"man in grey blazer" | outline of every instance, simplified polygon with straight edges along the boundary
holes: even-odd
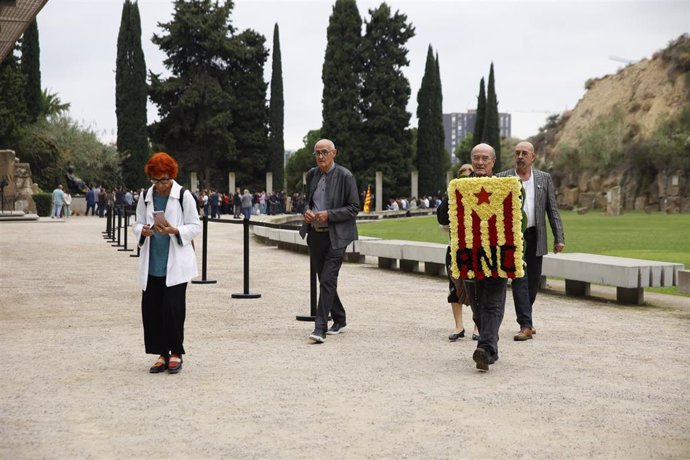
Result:
[[[564,250],[565,244],[563,227],[558,210],[554,187],[550,174],[531,167],[535,157],[534,147],[530,142],[522,141],[517,144],[514,150],[516,168],[501,172],[497,176],[518,176],[522,182],[526,197],[524,207],[528,221],[524,235],[526,243],[524,258],[526,265],[526,276],[512,281],[513,298],[518,322],[520,326],[520,332],[513,338],[517,341],[530,340],[535,332],[532,321],[532,307],[538,291],[542,269],[542,256],[548,253],[545,215],[547,216],[554,238],[554,253],[558,253]]]
[[[322,139],[315,144],[314,153],[317,166],[307,172],[307,191],[306,200],[307,208],[304,214],[304,221],[300,229],[300,234],[303,239],[306,234],[310,257],[318,276],[320,289],[315,322],[315,328],[309,339],[315,343],[323,343],[328,335],[340,334],[346,326],[346,313],[337,292],[338,275],[346,248],[350,243],[358,238],[356,219],[360,206],[359,196],[356,181],[350,171],[334,162],[337,151],[333,142],[327,139]],[[333,326],[327,330],[329,313],[333,319]]]

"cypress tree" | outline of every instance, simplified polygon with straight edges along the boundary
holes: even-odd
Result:
[[[269,114],[269,141],[270,151],[267,170],[273,173],[273,185],[274,189],[280,190],[284,188],[284,105],[283,88],[281,55],[279,35],[279,27],[277,22],[274,27],[272,58],[272,73],[270,89],[271,90]]]
[[[477,105],[475,123],[473,137],[472,142],[473,146],[478,144],[482,142],[485,118],[486,105],[485,84],[483,76],[480,81],[480,85],[479,94],[477,100]]]
[[[327,44],[322,72],[323,89],[322,98],[322,113],[323,121],[320,135],[333,141],[338,151],[337,162],[351,169],[353,156],[359,155],[359,149],[363,147],[357,143],[361,136],[361,116],[358,105],[360,96],[361,74],[362,70],[360,55],[362,21],[355,0],[336,0],[332,10],[327,31]]]
[[[15,145],[19,137],[19,129],[27,123],[29,119],[27,112],[25,98],[24,94],[25,78],[14,54],[11,51],[6,58],[0,64],[0,146],[3,148],[10,148]]]
[[[438,182],[436,183],[435,190],[442,194],[447,188],[445,173],[450,169],[451,165],[450,153],[445,148],[445,133],[443,123],[443,102],[442,85],[440,73],[440,66],[438,54],[436,52],[435,61],[435,74],[436,84],[434,85],[435,91],[435,109],[434,111],[435,117],[436,139],[438,143],[437,148],[439,159],[439,168],[435,177]]]
[[[268,56],[268,51],[265,46],[265,37],[252,30],[246,30],[233,38],[237,49],[241,50],[236,59],[231,62],[228,71],[232,81],[233,91],[237,96],[231,110],[233,121],[231,132],[234,138],[238,154],[236,160],[228,164],[224,162],[219,163],[220,168],[235,171],[237,184],[248,184],[253,190],[265,188],[265,176],[269,155],[269,140],[268,136],[269,112],[266,102],[267,84],[264,80],[264,65]],[[226,177],[219,177],[218,180],[226,180]]]
[[[42,93],[41,88],[40,55],[39,37],[37,23],[35,19],[29,25],[23,36],[21,44],[21,68],[25,78],[25,98],[28,116],[30,122],[36,122],[41,114]]]
[[[158,107],[159,120],[150,126],[151,135],[156,143],[156,149],[164,149],[176,155],[183,174],[193,171],[198,172],[203,186],[209,186],[212,170],[220,180],[220,173],[226,176],[226,166],[236,160],[238,154],[232,129],[233,121],[232,108],[236,106],[234,85],[230,65],[235,62],[239,53],[238,42],[230,36],[235,32],[230,20],[232,1],[221,4],[214,1],[202,0],[191,2],[175,0],[172,21],[159,25],[164,33],[154,36],[152,40],[167,56],[164,63],[171,76],[164,79],[159,75],[151,73],[150,98]]]
[[[124,0],[117,46],[116,77],[117,149],[122,157],[123,181],[128,187],[137,188],[147,185],[143,168],[148,158],[150,151],[147,134],[147,119],[146,108],[147,98],[146,67],[141,42],[141,28],[138,4],[128,0]]]
[[[392,14],[389,6],[383,2],[377,9],[369,11],[371,18],[366,24],[366,32],[362,42],[362,59],[363,65],[361,99],[361,111],[363,118],[363,147],[352,161],[354,173],[361,184],[375,183],[375,171],[382,171],[384,176],[384,188],[386,196],[409,194],[409,181],[412,155],[411,134],[409,128],[410,113],[406,109],[411,92],[409,82],[402,72],[403,67],[408,65],[406,42],[415,35],[414,27],[407,21],[407,16],[398,12]]]
[[[441,115],[441,128],[439,133],[438,124],[439,110],[441,110],[442,100],[440,93],[440,81],[437,61],[434,56],[432,48],[429,44],[426,62],[425,71],[417,97],[417,108],[418,126],[417,139],[416,166],[419,173],[419,192],[426,195],[435,194],[443,178],[442,168],[443,164],[442,160],[444,151],[443,138],[442,112]]]
[[[484,122],[484,126],[482,140],[493,147],[496,153],[496,161],[494,167],[495,172],[501,172],[500,149],[500,133],[498,109],[498,104],[495,90],[494,67],[492,62],[491,64],[487,90],[486,115]]]

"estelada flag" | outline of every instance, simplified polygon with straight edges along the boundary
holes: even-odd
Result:
[[[454,179],[448,186],[449,213],[450,221],[451,268],[453,278],[481,280],[488,277],[495,278],[519,278],[524,276],[523,261],[522,214],[522,185],[517,177],[475,177]]]
[[[367,191],[365,197],[363,209],[363,212],[368,213],[370,212],[371,202],[371,198],[370,185],[368,185]]]

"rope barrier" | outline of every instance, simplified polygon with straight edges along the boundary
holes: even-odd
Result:
[[[300,226],[252,221],[248,219],[212,219],[210,222],[226,224],[243,224],[243,292],[232,294],[232,298],[247,299],[261,298],[261,294],[249,292],[249,226],[258,226],[285,230],[298,231]],[[200,280],[192,280],[192,284],[215,284],[217,280],[212,280],[207,278],[208,240],[208,216],[204,215],[202,219],[202,276]],[[317,302],[317,274],[310,256],[310,315],[296,315],[297,321],[315,321]],[[122,224],[122,217],[121,212],[117,213],[118,217],[117,225],[115,222],[115,213],[110,205],[107,210],[108,216],[105,232],[109,234],[103,238],[110,238],[114,243],[117,226],[117,243],[111,246],[121,246],[120,239]],[[124,248],[117,251],[134,251],[128,248],[127,229],[129,225],[129,217],[134,213],[123,208],[125,214],[124,225]],[[140,249],[138,245],[136,254],[131,254],[130,257],[139,257]]]

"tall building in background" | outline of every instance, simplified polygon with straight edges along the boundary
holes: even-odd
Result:
[[[458,112],[443,114],[443,119],[445,139],[445,146],[451,156],[452,163],[456,163],[457,159],[454,155],[455,149],[463,138],[467,135],[473,135],[476,119],[476,110],[473,109],[463,113]],[[505,138],[511,136],[511,114],[507,113],[499,113],[500,137]]]

